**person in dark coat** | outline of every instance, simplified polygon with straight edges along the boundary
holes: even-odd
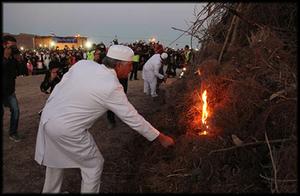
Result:
[[[2,87],[1,96],[2,100],[1,113],[1,127],[3,131],[3,124],[4,110],[3,106],[5,107],[9,107],[11,114],[10,119],[9,138],[14,141],[17,142],[21,141],[21,137],[18,133],[18,127],[20,111],[19,109],[18,102],[15,92],[16,86],[16,79],[18,72],[17,65],[18,67],[17,61],[13,59],[14,55],[19,53],[19,50],[17,48],[17,42],[15,38],[9,35],[5,35],[2,40],[3,46],[3,50],[2,71],[1,69],[2,77]]]
[[[50,94],[53,90],[56,85],[57,84],[59,83],[64,73],[62,71],[60,62],[56,61],[51,61],[49,64],[49,70],[45,75],[44,79],[41,84],[40,86],[40,90],[45,93],[48,94]]]

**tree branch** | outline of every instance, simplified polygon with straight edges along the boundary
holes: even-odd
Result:
[[[226,148],[219,149],[215,150],[209,152],[208,155],[211,155],[212,153],[228,151],[231,150],[243,147],[253,146],[257,145],[266,144],[266,142],[264,141],[258,141],[256,142],[252,142],[243,144],[239,146],[234,146]],[[288,138],[284,139],[280,139],[274,140],[270,140],[269,143],[278,143],[292,141],[297,141],[297,139],[293,138]]]
[[[273,168],[274,176],[275,191],[278,193],[279,192],[278,188],[277,179],[277,170],[275,161],[273,157],[273,155],[270,144],[269,143],[268,136],[267,138],[267,134],[265,131],[265,137],[268,147],[271,160]]]

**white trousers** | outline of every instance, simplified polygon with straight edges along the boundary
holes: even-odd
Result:
[[[157,78],[154,78],[156,79],[150,81],[146,80],[144,80],[144,93],[148,94],[147,95],[151,94],[152,97],[154,97],[158,96],[156,92],[157,80]],[[150,90],[150,93],[149,92]]]
[[[81,193],[99,193],[100,187],[100,181],[101,175],[103,168],[104,159],[101,159],[100,164],[95,165],[95,167],[90,168],[80,167],[82,180],[81,183]],[[61,188],[63,180],[63,168],[56,168],[46,167],[46,172],[45,181],[42,193],[59,193],[61,190]]]

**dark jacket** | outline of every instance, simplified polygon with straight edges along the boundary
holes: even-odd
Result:
[[[3,97],[7,97],[15,93],[15,84],[16,84],[15,80],[18,74],[18,72],[17,68],[18,64],[15,60],[3,58],[2,69],[2,89],[1,96]]]
[[[57,84],[59,83],[63,76],[68,70],[67,66],[57,61],[51,61],[49,64],[49,70],[45,75],[44,79],[42,82],[40,86],[40,90],[45,93],[47,94],[51,93],[56,85]],[[51,72],[54,68],[58,68],[57,77],[56,77],[51,81],[50,82]],[[50,92],[48,92],[48,90],[50,87]]]
[[[57,84],[60,82],[61,78],[57,77],[51,81],[50,80],[51,73],[50,71],[46,73],[43,81],[40,86],[40,90],[43,92],[47,94],[51,93],[56,85]],[[48,90],[50,87],[50,92],[48,92]]]

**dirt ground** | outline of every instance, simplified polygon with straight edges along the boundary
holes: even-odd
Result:
[[[39,121],[39,117],[38,113],[43,107],[49,95],[44,94],[40,91],[39,86],[44,76],[42,75],[33,75],[35,76],[18,77],[16,81],[16,93],[20,108],[19,133],[25,137],[19,144],[12,141],[8,138],[9,119],[10,115],[9,109],[5,108],[2,137],[3,160],[2,181],[2,193],[40,193],[42,189],[44,181],[45,167],[37,164],[34,160],[35,147]],[[134,181],[139,166],[137,161],[139,154],[143,152],[144,148],[136,149],[131,146],[135,141],[148,143],[155,146],[155,142],[149,142],[123,122],[117,118],[117,127],[111,130],[107,130],[107,123],[106,116],[102,116],[94,125],[90,131],[98,145],[99,148],[105,159],[104,168],[101,181],[100,192],[104,193],[139,192],[138,183]],[[143,81],[139,73],[139,80],[128,81],[128,99],[136,108],[139,113],[147,120],[147,117],[158,111],[161,101],[154,101],[143,93]],[[80,192],[80,188],[81,178],[79,169],[66,169],[63,182],[62,191],[66,191],[70,193],[76,193]],[[178,78],[169,78],[168,82],[161,85],[161,93],[163,93],[165,88],[172,84]],[[155,126],[155,123],[150,122]]]

